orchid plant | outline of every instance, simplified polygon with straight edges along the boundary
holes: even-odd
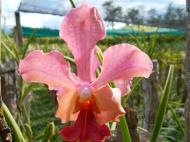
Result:
[[[77,68],[77,74],[71,72],[70,64],[64,59],[64,55],[58,51],[54,50],[49,53],[43,53],[43,51],[37,50],[33,51],[19,63],[19,71],[25,81],[30,82],[42,83],[47,84],[50,90],[56,90],[56,94],[58,103],[58,109],[56,113],[56,116],[61,119],[62,123],[73,122],[71,125],[63,128],[60,133],[63,138],[67,141],[78,141],[82,142],[93,141],[93,142],[102,141],[110,137],[111,133],[106,123],[119,120],[119,117],[125,114],[125,112],[121,104],[121,97],[127,94],[130,90],[131,81],[135,77],[148,77],[152,72],[152,63],[149,57],[139,49],[133,45],[127,44],[123,44],[115,45],[107,49],[103,54],[103,60],[100,73],[97,77],[96,71],[100,66],[100,61],[98,60],[97,53],[100,49],[96,44],[97,42],[105,37],[106,33],[105,27],[101,16],[95,7],[91,7],[87,4],[83,3],[80,7],[72,9],[65,17],[60,29],[60,37],[66,42],[74,57]],[[117,88],[111,88],[109,85],[110,82],[115,82]]]

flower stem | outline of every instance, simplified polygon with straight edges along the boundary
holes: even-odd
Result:
[[[131,139],[128,127],[125,116],[121,116],[120,119],[120,127],[121,129],[123,142],[132,142]]]

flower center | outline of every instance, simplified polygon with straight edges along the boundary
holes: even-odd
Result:
[[[88,85],[84,85],[80,86],[80,90],[79,88],[80,92],[80,102],[85,102],[90,100],[92,96],[93,92],[92,88]]]

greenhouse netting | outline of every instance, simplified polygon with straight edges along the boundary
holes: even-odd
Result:
[[[70,0],[21,0],[20,5],[18,9],[18,11],[25,12],[34,13],[49,14],[63,16],[72,8],[72,6],[70,2]],[[85,0],[85,2],[91,5],[98,7],[106,1],[101,1],[97,3],[95,0]],[[75,5],[77,6],[84,2],[84,0],[78,0],[74,1]],[[114,4],[119,2],[116,0],[112,0]],[[125,3],[125,0],[124,1]]]
[[[68,0],[67,1],[63,0],[39,0],[41,1],[37,0],[22,0],[19,7],[19,11],[25,12],[36,13],[48,14],[57,15],[63,16],[71,7],[71,6]]]

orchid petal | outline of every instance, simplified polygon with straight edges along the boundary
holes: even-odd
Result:
[[[106,86],[95,92],[96,102],[96,104],[98,107],[100,111],[100,113],[96,113],[96,117],[97,121],[101,124],[104,124],[111,121],[116,121],[120,116],[125,114],[125,112],[121,105],[121,93],[120,89],[116,88],[112,89],[108,86]]]
[[[79,77],[82,81],[86,81],[88,82],[92,81],[92,70],[92,66],[91,66],[93,50],[94,49],[97,42],[98,41],[104,38],[105,34],[105,29],[102,18],[101,17],[99,13],[95,7],[91,7],[85,3],[81,5],[81,6],[70,11],[65,17],[61,27],[60,36],[66,41],[74,56],[77,66],[77,73]]]
[[[116,85],[121,91],[122,96],[124,96],[128,94],[131,90],[131,88],[130,88],[132,84],[132,79],[130,78],[131,79],[124,80],[120,79],[113,82],[116,84]]]
[[[64,57],[61,52],[56,51],[56,50],[49,53],[50,54],[45,54],[41,51],[40,50],[37,50],[33,51],[24,59],[20,61],[19,66],[19,71],[25,81],[30,82],[44,83],[48,85],[50,90],[54,89],[55,90],[66,87],[67,88],[72,88],[76,83],[74,78],[70,71],[70,65],[65,61]]]
[[[129,79],[135,77],[145,77],[147,78],[152,73],[152,69],[153,67],[151,59],[146,54],[136,47],[132,45],[128,44],[119,44],[121,45],[116,45],[112,47],[107,49],[104,53],[104,57],[102,71],[99,77],[92,85],[96,88],[98,88],[104,86],[105,84],[118,79]]]
[[[78,113],[75,113],[75,109],[77,100],[77,97],[76,90],[70,89],[61,89],[63,90],[59,90],[56,95],[57,95],[58,107],[58,109],[56,113],[56,117],[60,118],[63,124],[64,123],[71,121],[75,121],[78,115]]]

